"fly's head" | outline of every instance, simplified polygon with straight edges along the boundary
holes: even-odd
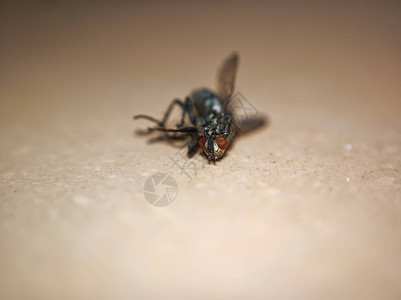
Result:
[[[222,157],[226,150],[230,144],[234,136],[235,132],[234,120],[232,115],[229,111],[225,113],[216,114],[214,113],[209,115],[202,119],[200,124],[199,135],[199,145],[207,156],[209,162],[214,162]]]

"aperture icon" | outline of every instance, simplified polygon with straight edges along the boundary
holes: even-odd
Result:
[[[165,173],[159,172],[149,177],[146,181],[144,185],[144,195],[147,201],[152,205],[158,207],[164,207],[169,205],[176,199],[178,192],[178,187],[177,183],[174,178],[170,175]]]

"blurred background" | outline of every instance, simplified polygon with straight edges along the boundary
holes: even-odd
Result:
[[[60,296],[66,299],[196,298],[361,299],[399,299],[401,295],[400,186],[401,114],[401,6],[399,1],[354,1],[3,1],[0,5],[0,267],[0,299],[53,299]],[[269,116],[269,126],[239,140],[217,165],[202,164],[190,179],[171,163],[179,150],[165,143],[147,145],[146,138],[134,135],[134,129],[148,127],[147,121],[132,121],[133,114],[144,113],[160,118],[173,98],[183,98],[198,86],[215,88],[217,67],[233,50],[241,53],[237,88],[260,112]],[[169,207],[154,208],[144,199],[143,186],[147,178],[157,172],[170,173],[178,183],[178,197]]]

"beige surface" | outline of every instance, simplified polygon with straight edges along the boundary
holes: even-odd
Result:
[[[95,1],[77,5],[66,2],[10,4],[1,8],[0,97],[1,101],[0,124],[1,143],[0,154],[0,298],[5,299],[299,299],[400,299],[401,257],[401,175],[400,7],[396,2],[334,1],[330,3],[293,1],[280,4],[238,2],[230,5],[207,2],[170,4],[165,6],[135,3],[110,4]],[[183,97],[197,86],[214,86],[216,68],[233,49],[241,53],[241,62],[237,87],[260,111],[269,115],[269,127],[239,139],[223,160],[214,165],[205,165],[190,182],[171,162],[179,150],[167,144],[146,145],[146,138],[133,135],[135,128],[148,126],[145,121],[132,122],[133,113],[147,113],[160,117],[173,97]],[[154,208],[145,201],[142,189],[147,178],[156,172],[168,172],[178,181],[178,198],[168,207]]]

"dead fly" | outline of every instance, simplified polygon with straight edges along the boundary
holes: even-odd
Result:
[[[194,90],[190,96],[186,97],[184,102],[179,99],[174,99],[168,108],[162,120],[160,121],[150,116],[141,114],[134,116],[134,119],[146,119],[155,123],[157,127],[149,127],[145,133],[150,133],[156,131],[164,133],[164,137],[171,140],[179,140],[191,137],[188,146],[188,156],[192,157],[198,150],[200,146],[207,156],[209,163],[220,159],[232,142],[234,137],[238,132],[252,128],[258,127],[264,123],[264,118],[247,119],[240,121],[235,121],[234,113],[228,104],[233,96],[235,80],[239,58],[237,53],[233,53],[223,64],[218,75],[218,94],[204,88]],[[174,128],[166,128],[166,123],[172,110],[176,104],[181,108],[182,112],[180,123]],[[185,118],[187,115],[192,126],[185,126]]]

